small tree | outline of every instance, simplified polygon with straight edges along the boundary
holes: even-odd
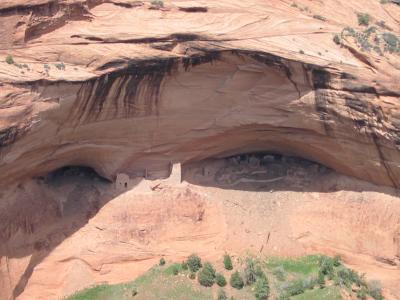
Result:
[[[159,262],[160,267],[161,266],[165,265],[166,262],[164,258],[162,257]]]
[[[230,281],[230,285],[234,288],[238,289],[242,289],[244,286],[244,282],[238,271],[235,271],[231,276]]]
[[[223,261],[225,269],[228,270],[232,270],[233,268],[231,257],[227,254],[225,254],[224,257]]]
[[[215,270],[211,264],[207,262],[203,265],[205,266],[199,271],[198,276],[198,280],[201,285],[208,287],[212,286],[214,284],[215,276],[216,278]]]
[[[215,281],[220,287],[224,287],[227,283],[225,278],[222,274],[218,273],[217,273],[215,277]]]
[[[7,56],[5,60],[7,64],[14,64],[14,60],[12,56],[11,55],[7,55]]]
[[[264,300],[268,299],[270,290],[268,280],[265,276],[265,278],[258,278],[256,282],[255,283],[254,291],[255,295],[255,298],[258,300]]]
[[[187,263],[190,271],[195,272],[197,272],[202,266],[200,257],[195,254],[191,254],[187,260]]]
[[[357,16],[358,20],[358,24],[363,26],[367,26],[369,25],[369,21],[370,17],[369,14],[365,13],[358,13]]]
[[[247,258],[246,262],[246,266],[244,271],[245,275],[245,283],[248,285],[252,285],[256,280],[256,273],[253,259],[249,258]]]
[[[217,300],[227,300],[228,298],[224,290],[222,288],[220,289],[219,289],[217,297]]]

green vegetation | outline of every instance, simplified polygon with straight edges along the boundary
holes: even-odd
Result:
[[[290,298],[293,300],[340,300],[342,299],[339,288],[335,286],[331,286],[323,289],[318,289],[308,290],[301,294]]]
[[[164,272],[166,273],[164,274],[171,275],[178,275],[179,273],[182,269],[182,268],[181,264],[177,263],[174,263],[172,264],[166,268]]]
[[[235,271],[231,276],[230,280],[230,284],[233,288],[238,289],[242,289],[244,286],[244,282],[241,276],[238,271]]]
[[[164,5],[163,1],[157,0],[153,0],[152,2],[151,0],[151,5],[155,8],[159,9],[164,7]]]
[[[256,280],[254,290],[255,291],[254,294],[256,299],[259,300],[264,300],[268,299],[269,295],[269,285],[268,281],[266,277],[261,277]]]
[[[386,32],[382,34],[382,37],[385,42],[385,50],[386,50],[392,53],[395,52],[400,52],[400,40],[395,35],[391,33]]]
[[[14,60],[12,56],[11,55],[7,55],[7,56],[5,60],[7,64],[14,64]]]
[[[64,63],[62,62],[55,64],[55,67],[59,70],[60,70],[64,71],[66,68]]]
[[[252,285],[256,280],[256,274],[254,262],[252,258],[247,258],[246,260],[246,264],[244,272],[245,281],[246,285]]]
[[[225,278],[221,273],[217,273],[215,276],[215,282],[216,282],[218,286],[222,287],[226,286],[227,283]]]
[[[316,255],[309,255],[311,256],[306,256],[294,259],[292,258],[275,258],[275,257],[267,259],[267,267],[272,268],[282,267],[285,272],[297,273],[307,275],[318,272],[320,256]]]
[[[166,262],[164,258],[161,258],[159,262],[160,267],[161,266],[165,265]]]
[[[380,32],[378,27],[371,26],[366,29],[362,31],[357,31],[351,27],[347,27],[342,30],[341,36],[335,34],[334,40],[336,43],[340,41],[341,45],[343,40],[347,40],[348,37],[352,38],[358,47],[363,51],[370,51],[372,50],[381,55],[386,52],[400,54],[400,40],[397,36],[392,33],[388,32]],[[383,23],[378,23],[382,26],[385,26],[383,21]]]
[[[214,268],[210,263],[206,262],[203,267],[198,274],[198,282],[203,286],[209,287],[213,285],[216,276],[216,272]]]
[[[227,254],[225,254],[223,260],[224,266],[226,270],[232,270],[233,268],[231,257]]]
[[[201,300],[221,299],[262,300],[272,299],[287,300],[337,300],[342,299],[341,293],[345,290],[352,298],[382,300],[381,287],[378,281],[367,282],[363,276],[343,265],[339,256],[333,257],[314,255],[296,258],[287,258],[275,257],[264,259],[247,257],[243,260],[239,259],[237,270],[229,272],[221,265],[217,273],[214,267],[207,261],[197,272],[197,281],[191,280],[196,277],[196,272],[190,271],[190,266],[197,268],[201,263],[201,259],[196,255],[191,255],[186,262],[187,270],[183,267],[185,263],[175,263],[162,265],[158,264],[136,280],[129,283],[114,285],[99,285],[76,293],[67,298],[67,300],[126,300],[130,299],[149,300],[167,299],[172,300],[188,299]],[[225,277],[230,272],[230,285],[235,289],[225,289],[227,283]],[[213,291],[211,287],[216,282],[219,286],[213,297]],[[239,272],[243,273],[243,279]],[[229,297],[226,295],[229,290]]]
[[[195,254],[191,254],[187,260],[188,267],[190,271],[195,272],[196,272],[202,267],[201,260],[199,256]]]
[[[358,24],[361,26],[368,26],[369,24],[370,18],[369,14],[365,13],[358,13],[357,16],[358,20]]]

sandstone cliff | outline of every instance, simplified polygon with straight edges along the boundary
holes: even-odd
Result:
[[[358,3],[330,1],[321,4],[304,1],[294,6],[282,1],[252,1],[245,4],[226,2],[165,2],[165,9],[154,9],[147,3],[124,1],[5,1],[0,8],[3,31],[1,45],[1,139],[1,184],[43,174],[62,166],[76,164],[91,166],[103,176],[112,179],[118,172],[139,171],[145,167],[153,171],[164,170],[170,161],[182,162],[232,153],[257,150],[290,153],[316,161],[343,173],[377,183],[397,187],[399,183],[399,117],[397,101],[400,95],[398,53],[383,52],[382,57],[372,50],[366,51],[358,48],[351,36],[343,34],[343,28],[349,25],[361,31],[356,15],[360,10],[371,14],[371,25],[384,19],[386,27],[397,33],[399,8],[396,4],[381,5],[373,1],[366,7]],[[333,36],[342,32],[342,47],[334,43]],[[205,8],[199,12],[187,12],[187,6]],[[15,64],[6,64],[6,55],[12,55]],[[331,8],[335,4],[343,7],[335,13]]]
[[[56,190],[31,182],[65,166],[83,166],[93,168],[101,177],[113,181],[119,173],[155,179],[167,177],[171,163],[178,162],[183,165],[245,153],[267,152],[300,157],[320,164],[345,175],[370,182],[367,189],[390,195],[376,201],[374,193],[368,194],[375,208],[385,206],[386,210],[364,217],[383,221],[371,224],[363,219],[356,224],[380,232],[388,249],[384,256],[394,260],[399,254],[400,220],[394,216],[399,207],[396,188],[400,187],[400,33],[400,6],[393,3],[382,4],[377,0],[360,1],[338,0],[315,1],[309,0],[288,1],[278,0],[165,1],[162,8],[147,2],[127,0],[7,0],[0,3],[0,205],[1,226],[0,267],[0,290],[10,298],[19,296],[23,299],[60,297],[83,285],[101,281],[101,270],[88,263],[95,277],[86,276],[81,285],[75,283],[59,288],[63,278],[54,279],[56,287],[43,297],[38,286],[45,275],[29,281],[35,267],[44,261],[43,270],[56,269],[55,265],[70,261],[71,244],[54,253],[54,248],[84,225],[103,205],[114,197],[100,187],[84,189],[85,200],[82,212],[72,210],[73,218],[57,223],[62,214],[53,199],[55,194],[72,193],[71,199],[80,198],[81,186]],[[339,233],[327,247],[320,246],[325,234],[313,236],[304,251],[316,250],[356,254],[359,250],[369,258],[379,256],[375,244],[366,246],[351,242],[342,249],[335,246],[343,241]],[[165,250],[160,246],[149,252],[135,244],[138,256],[125,258],[121,247],[112,263],[119,264],[120,272],[125,259],[131,263],[147,258],[146,267]],[[191,230],[207,237],[214,236],[220,244],[224,237],[209,228],[221,227],[218,209],[212,203],[210,219],[199,227],[194,226]],[[199,200],[200,205],[187,208],[192,219],[205,204]],[[169,212],[174,218],[171,228],[186,218],[177,212]],[[359,23],[358,13],[369,14],[368,26]],[[113,270],[107,278],[111,280],[127,280],[128,275],[118,276]],[[306,226],[302,233],[295,230],[287,235],[300,235],[312,229]],[[303,223],[292,215],[293,229]],[[151,211],[159,224],[163,214]],[[354,233],[354,240],[361,241],[362,232]],[[345,202],[329,209],[346,209]],[[54,229],[42,229],[46,222],[54,225]],[[18,211],[28,203],[29,213]],[[101,221],[108,224],[114,217],[107,216]],[[59,229],[74,222],[74,226],[65,231]],[[172,199],[179,196],[172,192],[165,198]],[[357,204],[351,216],[365,204]],[[385,186],[383,192],[373,184]],[[148,217],[143,217],[143,224],[150,222]],[[102,244],[109,236],[98,238]],[[397,276],[388,285],[394,287]],[[133,237],[124,231],[123,238]],[[301,254],[288,250],[286,254]]]

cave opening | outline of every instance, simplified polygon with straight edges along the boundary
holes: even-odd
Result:
[[[274,152],[267,152],[260,151],[256,152],[248,152],[225,156],[221,155],[207,158],[186,163],[182,167],[183,179],[193,184],[211,186],[229,189],[256,190],[294,190],[299,191],[304,190],[315,189],[319,190],[326,189],[324,180],[336,172],[324,165],[306,158]]]
[[[66,182],[79,180],[81,182],[97,182],[105,184],[111,183],[110,180],[98,174],[95,169],[89,166],[83,165],[65,165],[50,172],[43,176],[38,178],[42,180],[48,184],[53,185],[58,185]]]

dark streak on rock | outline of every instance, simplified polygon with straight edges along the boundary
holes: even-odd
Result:
[[[207,7],[179,7],[179,10],[182,11],[190,13],[205,12],[209,11]]]
[[[385,169],[388,176],[388,177],[392,183],[395,188],[399,188],[400,186],[396,179],[396,177],[389,165],[388,165],[383,151],[379,143],[379,138],[373,128],[369,124],[369,131],[372,139],[376,147],[380,160],[381,163]]]
[[[13,143],[14,143],[18,135],[19,131],[17,126],[13,126],[0,130],[0,148],[4,147]]]
[[[186,57],[182,58],[182,62],[185,70],[186,71],[190,70],[190,68],[195,67],[202,64],[208,63],[212,63],[215,61],[220,59],[221,53],[222,52],[214,51],[209,51],[211,52],[198,54],[188,57]]]
[[[319,117],[324,126],[325,132],[327,136],[332,136],[334,131],[329,122],[331,121],[331,113],[329,110],[329,96],[322,90],[316,90],[315,93],[315,106],[316,110],[319,114]]]
[[[159,96],[163,80],[166,75],[170,75],[176,65],[177,59],[173,58],[157,59],[143,61],[135,61],[129,62],[127,67],[112,72],[95,79],[85,82],[81,87],[78,93],[77,104],[70,117],[73,122],[83,123],[87,123],[115,118],[125,118],[141,116],[158,115],[159,101]],[[108,101],[108,109],[104,112],[104,107]],[[113,109],[109,109],[112,103]]]

